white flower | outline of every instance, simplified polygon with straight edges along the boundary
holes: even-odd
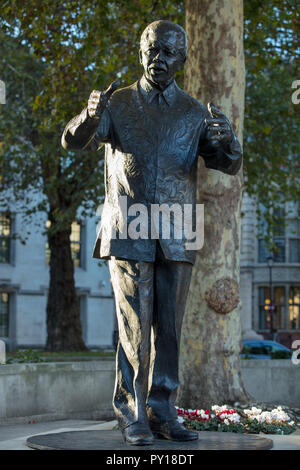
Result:
[[[205,420],[209,420],[210,419],[209,415],[204,414],[204,415],[201,416],[201,418]]]
[[[253,406],[251,409],[251,413],[254,415],[259,415],[262,411],[262,410]]]
[[[226,404],[222,406],[217,405],[213,405],[211,408],[212,410],[216,412],[216,414],[217,414],[228,409],[228,407]]]
[[[240,415],[239,417],[238,413],[233,413],[233,414],[228,416],[228,418],[231,422],[235,423],[239,423],[240,421]]]
[[[230,424],[228,419],[224,419],[224,424],[229,425]]]
[[[183,423],[185,421],[183,417],[182,416],[178,416],[177,419],[179,423]]]
[[[272,410],[269,414],[271,416],[272,420],[274,420],[278,422],[287,422],[291,419],[290,418],[282,409],[282,407],[277,407],[277,408]]]

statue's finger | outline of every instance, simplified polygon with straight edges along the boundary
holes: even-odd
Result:
[[[112,94],[120,85],[120,84],[119,80],[115,80],[117,81],[112,82],[105,92],[105,94],[104,92],[106,98],[109,99]]]
[[[95,97],[99,97],[101,93],[99,90],[93,90],[90,95],[90,96]]]
[[[207,129],[209,130],[218,131],[226,131],[230,132],[231,130],[227,124],[223,122],[222,124],[216,124],[208,125]]]
[[[207,106],[208,110],[213,118],[214,117],[224,116],[224,113],[211,102],[209,102]]]
[[[213,126],[218,125],[228,125],[227,120],[223,117],[219,117],[221,118],[207,118],[206,120],[206,124],[210,126],[213,125]]]
[[[99,98],[97,98],[91,97],[93,98],[89,98],[88,103],[91,104],[98,104],[99,100]]]

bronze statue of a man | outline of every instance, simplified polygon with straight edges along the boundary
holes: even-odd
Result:
[[[185,429],[178,421],[174,404],[178,385],[178,358],[181,326],[192,269],[196,253],[186,248],[186,236],[182,230],[182,237],[175,236],[175,224],[170,220],[170,234],[168,238],[162,236],[159,228],[155,236],[130,236],[127,230],[132,219],[130,209],[135,203],[150,210],[152,205],[175,204],[183,209],[189,205],[196,206],[197,159],[202,156],[207,167],[235,176],[241,165],[241,147],[226,116],[212,104],[207,108],[179,88],[173,76],[184,64],[186,57],[186,35],[183,27],[168,21],[155,21],[146,28],[142,35],[140,45],[140,61],[144,69],[142,78],[128,87],[118,89],[115,81],[106,92],[92,91],[87,107],[68,123],[62,137],[62,146],[67,149],[98,149],[105,144],[105,176],[106,194],[99,235],[95,243],[94,257],[108,259],[116,303],[119,334],[116,367],[116,379],[113,404],[125,442],[134,445],[152,444],[154,436],[180,441],[197,439],[197,432]],[[127,213],[125,217],[120,207],[120,197],[126,197]]]

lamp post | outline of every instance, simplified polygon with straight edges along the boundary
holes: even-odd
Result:
[[[6,104],[6,91],[5,84],[1,79],[0,81],[0,104]],[[0,134],[0,151],[3,144],[3,138],[4,138],[3,134]]]
[[[270,300],[270,304],[269,308],[270,312],[270,327],[271,339],[274,340],[274,314],[273,295],[272,276],[272,271],[274,260],[273,255],[272,255],[267,258],[267,261],[269,269],[269,282]]]

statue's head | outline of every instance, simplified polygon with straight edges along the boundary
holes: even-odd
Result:
[[[144,74],[148,80],[161,87],[166,86],[172,79],[175,73],[182,68],[186,58],[187,41],[186,34],[183,28],[175,23],[165,20],[159,20],[148,25],[142,34],[140,42],[140,61],[144,68]]]

